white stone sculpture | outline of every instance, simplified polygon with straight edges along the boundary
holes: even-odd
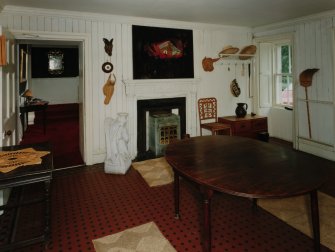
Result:
[[[105,173],[121,174],[125,174],[129,168],[131,164],[131,156],[128,150],[128,145],[129,137],[126,126],[128,113],[118,113],[118,117],[116,119],[108,118],[105,119],[105,124],[106,146],[107,152],[104,167]]]

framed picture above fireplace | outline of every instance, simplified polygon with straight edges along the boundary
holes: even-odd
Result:
[[[133,79],[163,79],[186,78],[194,78],[193,42],[193,30],[166,28],[152,27],[132,25],[132,40],[133,62]]]

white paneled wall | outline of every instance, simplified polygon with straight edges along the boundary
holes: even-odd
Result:
[[[321,16],[308,20],[301,20],[280,25],[280,27],[270,26],[262,28],[257,28],[255,35],[257,37],[277,35],[289,31],[294,33],[294,92],[295,96],[294,113],[294,126],[293,131],[294,141],[298,149],[331,159],[335,160],[334,146],[335,144],[335,135],[334,116],[335,115],[334,104],[334,16]],[[319,68],[318,72],[314,74],[311,86],[307,88],[312,138],[309,138],[308,121],[305,88],[300,85],[299,76],[302,71],[310,68]],[[276,126],[272,127],[273,131],[277,127],[279,131],[287,125],[286,121],[276,121]]]
[[[292,117],[293,119],[292,113],[294,112],[290,110],[286,110],[283,108],[278,108],[274,107],[270,109],[268,116],[268,126],[269,134],[271,137],[275,137],[281,139],[291,142],[292,142],[293,134],[293,124]]]
[[[219,115],[230,115],[234,113],[237,102],[247,102],[251,107],[252,99],[248,98],[247,85],[247,75],[241,75],[242,62],[231,62],[228,69],[227,60],[216,63],[214,72],[204,72],[201,66],[201,60],[206,56],[216,58],[223,47],[230,44],[241,48],[251,43],[251,30],[243,27],[222,26],[162,20],[145,19],[130,17],[106,15],[100,15],[89,13],[81,13],[24,8],[20,7],[6,6],[0,15],[0,24],[12,30],[22,31],[27,34],[27,39],[33,39],[28,33],[37,31],[58,34],[89,34],[91,42],[90,55],[84,55],[90,59],[89,77],[86,81],[85,89],[86,97],[84,104],[86,118],[85,122],[90,130],[86,135],[85,144],[90,146],[88,153],[87,164],[104,162],[105,153],[104,118],[109,117],[116,117],[117,112],[128,112],[134,108],[135,104],[129,104],[130,100],[125,91],[127,80],[136,86],[136,81],[131,82],[132,71],[131,24],[175,28],[192,29],[194,36],[195,80],[197,84],[194,91],[194,85],[188,92],[193,93],[188,97],[196,97],[215,96],[219,102]],[[110,104],[106,106],[103,102],[104,98],[102,88],[108,77],[101,69],[101,65],[108,60],[112,62],[116,79],[115,91]],[[229,88],[230,82],[236,77],[242,90],[242,95],[238,98],[233,97]],[[113,54],[111,58],[104,52],[103,38],[109,39],[114,38],[114,45]],[[187,120],[187,127],[192,135],[196,135],[198,131],[194,117],[189,116]],[[136,130],[129,128],[129,132],[135,132],[130,142],[133,158],[136,154]],[[135,127],[136,118],[130,118],[133,122],[127,127]],[[189,106],[195,106],[196,100],[188,101]],[[159,97],[163,96],[157,88],[150,92],[157,92]],[[153,93],[146,95],[153,98]],[[176,89],[176,84],[170,87]],[[181,88],[182,92],[185,92],[185,88]],[[171,93],[178,93],[174,89]]]
[[[31,89],[33,96],[44,100],[49,101],[49,104],[56,104],[75,103],[79,103],[78,97],[79,97],[78,93],[79,77],[69,77],[67,78],[34,78],[31,82]]]

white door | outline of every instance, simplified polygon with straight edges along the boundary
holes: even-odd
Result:
[[[5,44],[6,50],[6,64],[0,67],[0,102],[1,106],[0,113],[0,127],[1,137],[0,146],[6,146],[13,145],[17,144],[17,134],[16,130],[17,120],[17,105],[16,100],[18,95],[17,91],[16,64],[16,50],[14,38],[10,33],[0,26],[0,34],[6,38]]]
[[[79,50],[79,85],[78,92],[79,112],[79,142],[80,152],[83,158],[85,157],[85,141],[84,143],[85,135],[85,128],[84,130],[85,122],[85,117],[84,110],[85,112],[84,103],[84,82],[85,84],[84,75],[84,43],[80,41]]]

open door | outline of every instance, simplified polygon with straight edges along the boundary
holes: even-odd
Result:
[[[16,73],[17,69],[16,64],[16,50],[15,43],[13,35],[6,30],[0,26],[0,33],[2,37],[1,42],[1,55],[3,55],[3,63],[0,67],[0,100],[1,104],[0,115],[0,126],[1,138],[0,145],[3,146],[15,145],[18,141],[17,136],[17,95],[18,97],[17,88],[17,82]]]
[[[79,112],[79,146],[81,155],[85,163],[86,161],[85,153],[84,149],[85,143],[84,141],[85,137],[85,130],[84,128],[85,124],[85,120],[84,115],[85,117],[84,110],[85,112],[84,103],[84,53],[84,43],[80,41],[79,48],[79,88],[78,92]]]

